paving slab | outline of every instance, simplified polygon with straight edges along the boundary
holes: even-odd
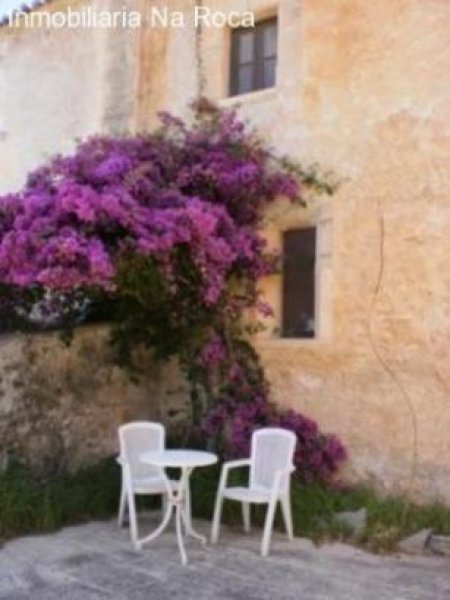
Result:
[[[270,600],[450,600],[450,557],[376,556],[345,544],[333,544],[316,547],[309,540],[298,538],[291,543],[281,534],[275,534],[270,556],[264,559],[259,555],[260,531],[256,530],[247,536],[239,530],[225,529],[218,546],[203,546],[194,540],[188,543],[189,564],[183,568],[180,562],[175,536],[171,530],[138,553],[132,549],[127,530],[117,528],[115,521],[92,523],[65,529],[52,535],[21,538],[5,545],[0,551],[0,600]],[[157,525],[157,517],[142,519],[142,534]],[[208,533],[209,523],[200,522],[195,525],[199,530]]]

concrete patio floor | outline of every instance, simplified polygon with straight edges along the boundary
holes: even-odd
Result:
[[[260,530],[246,537],[239,531],[225,531],[219,546],[203,546],[194,541],[188,543],[189,565],[182,567],[172,529],[139,553],[132,551],[126,530],[120,531],[112,521],[94,523],[65,529],[52,535],[22,538],[6,544],[0,551],[0,600],[99,600],[103,599],[156,600],[177,599],[194,600],[450,600],[450,558],[375,556],[342,544],[333,544],[315,548],[308,540],[298,539],[289,544],[280,533],[275,536],[270,558],[264,559],[258,555]],[[196,525],[200,531],[208,532],[208,523],[200,522]],[[142,527],[146,531],[156,523],[153,519]]]

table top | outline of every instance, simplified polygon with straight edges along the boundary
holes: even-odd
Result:
[[[172,450],[154,451],[145,453],[140,456],[140,461],[154,466],[180,468],[185,467],[198,467],[211,465],[217,463],[218,459],[217,455],[209,452],[194,450],[175,449],[177,450]]]

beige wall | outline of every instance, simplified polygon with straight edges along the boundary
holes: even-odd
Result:
[[[73,150],[76,140],[101,131],[121,132],[129,129],[132,117],[135,87],[135,49],[133,44],[134,32],[125,30],[77,29],[15,28],[1,27],[0,35],[0,193],[17,189],[22,185],[26,174],[53,154]],[[59,0],[46,6],[45,11],[61,11],[70,5],[73,9],[91,6],[98,10],[109,7],[122,6],[120,0]]]
[[[276,340],[276,322],[256,341],[273,385],[274,399],[316,417],[324,429],[337,432],[349,447],[351,460],[348,476],[373,483],[383,490],[426,498],[450,499],[450,236],[450,86],[449,3],[444,0],[381,0],[372,3],[365,0],[247,0],[210,0],[209,5],[223,9],[254,9],[258,15],[267,16],[278,8],[280,27],[278,86],[274,89],[239,97],[240,113],[251,120],[277,148],[307,163],[316,161],[333,170],[342,181],[339,193],[332,200],[313,201],[308,211],[280,206],[267,218],[267,233],[275,245],[283,228],[304,223],[319,224],[319,297],[320,340]],[[153,106],[166,106],[184,115],[186,102],[197,94],[199,80],[192,75],[193,38],[173,30],[164,37],[166,73],[160,94],[145,105],[145,92],[139,97],[149,123]],[[205,93],[228,107],[236,102],[226,98],[229,37],[227,30],[202,30],[200,43]],[[280,281],[276,278],[263,284],[270,298],[279,309]]]
[[[287,209],[282,203],[268,218],[267,233],[275,245],[283,228],[303,223],[319,224],[320,339],[307,341],[280,341],[273,332],[276,322],[256,341],[271,380],[275,400],[316,417],[323,429],[337,432],[348,445],[351,456],[349,477],[372,482],[383,490],[450,502],[450,237],[450,86],[449,3],[445,0],[319,0],[210,0],[209,5],[224,9],[253,9],[262,17],[278,10],[280,25],[278,87],[240,98],[240,112],[262,131],[277,148],[307,163],[317,161],[336,172],[343,185],[333,199],[313,200],[308,211]],[[74,136],[114,127],[114,110],[105,111],[105,103],[120,112],[118,122],[124,124],[132,111],[132,125],[141,130],[154,124],[156,111],[162,108],[186,114],[186,104],[202,90],[227,107],[236,102],[226,98],[229,34],[227,30],[153,30],[145,29],[137,36],[80,37],[64,32],[58,55],[50,51],[55,36],[0,36],[3,57],[0,72],[10,80],[8,101],[3,96],[0,112],[7,138],[0,145],[0,159],[15,183],[43,152],[68,149]],[[279,303],[279,279],[263,283],[276,308]],[[112,48],[128,57],[127,68],[115,73]],[[172,9],[193,7],[193,0],[173,0]],[[43,72],[39,89],[33,72]],[[42,59],[48,46],[50,64]],[[87,70],[88,57],[97,67]]]

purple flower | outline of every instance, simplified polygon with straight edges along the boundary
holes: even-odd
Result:
[[[215,438],[221,437],[225,458],[240,458],[248,456],[249,452],[252,433],[258,428],[272,426],[285,428],[294,432],[297,437],[297,443],[294,460],[298,476],[305,481],[328,481],[334,476],[342,462],[348,457],[344,446],[336,436],[322,434],[315,422],[294,411],[283,411],[270,404],[265,395],[256,395],[247,402],[234,402],[228,397],[224,397],[205,415],[202,426],[203,431],[208,437]]]

